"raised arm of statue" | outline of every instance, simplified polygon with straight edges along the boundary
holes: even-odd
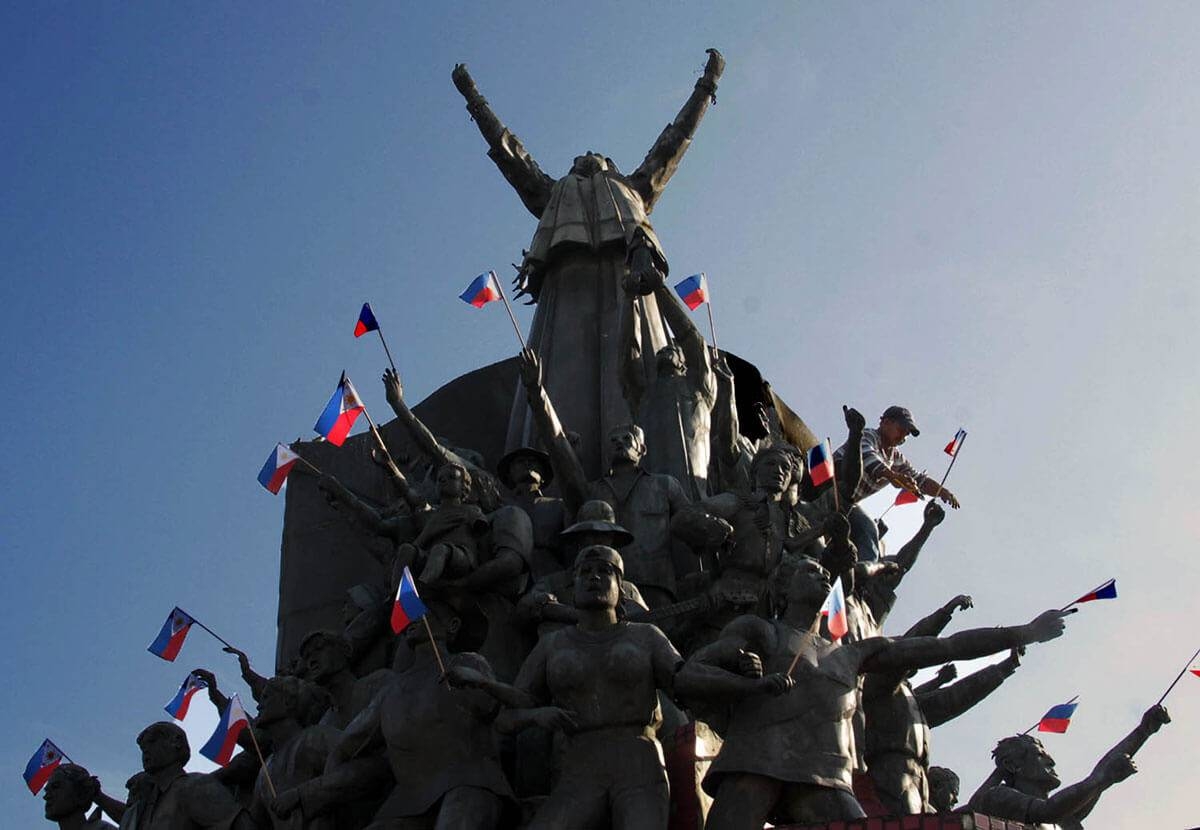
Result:
[[[629,179],[643,199],[647,215],[651,212],[656,201],[675,172],[690,144],[691,140],[711,101],[715,101],[717,82],[723,71],[725,63],[719,51],[709,48],[707,52],[709,56],[702,76],[696,83],[693,91],[677,115],[674,121],[663,130],[641,164]]]
[[[863,415],[856,409],[843,405],[844,420],[848,430],[847,451],[842,458],[839,467],[839,478],[838,482],[840,502],[847,509],[853,502],[853,498],[863,475],[863,460],[861,451],[862,435],[866,423]],[[857,447],[858,451],[853,450]]]
[[[458,64],[453,71],[452,78],[456,87],[466,101],[467,109],[489,146],[488,154],[521,199],[523,203],[534,216],[540,218],[547,204],[554,180],[542,171],[537,163],[526,150],[521,142],[496,116],[485,99],[479,92],[472,77],[464,64]]]
[[[324,474],[318,481],[318,488],[322,490],[332,505],[336,507],[343,506],[352,518],[373,533],[391,538],[397,542],[411,541],[416,535],[417,527],[411,515],[406,514],[385,518],[380,511],[365,502],[347,488],[332,475]],[[406,502],[418,512],[429,508],[429,504],[404,481],[402,494]]]
[[[921,668],[951,661],[977,658],[1036,642],[1044,642],[1061,636],[1065,630],[1065,618],[1073,611],[1047,610],[1028,624],[1010,627],[980,628],[961,632],[944,638],[920,637],[892,639],[876,638],[861,641],[850,646],[864,650],[863,671],[892,671]]]
[[[406,429],[424,460],[432,464],[439,465],[454,461],[461,463],[461,459],[457,458],[438,442],[435,436],[411,410],[404,399],[402,383],[397,373],[390,368],[385,370],[382,379],[387,400],[397,418]]]
[[[916,694],[917,701],[930,727],[941,725],[961,715],[979,703],[997,689],[1019,667],[1020,649],[1014,649],[1008,658],[994,665],[986,667],[937,690]]]
[[[564,502],[570,515],[574,516],[587,497],[587,478],[582,465],[570,444],[542,382],[541,366],[536,354],[527,349],[521,352],[521,379],[526,388],[528,401],[535,421],[549,452],[552,466],[560,484]]]
[[[968,609],[973,607],[973,599],[967,595],[958,595],[941,607],[915,623],[901,636],[908,637],[915,637],[938,636],[949,624],[955,611]]]

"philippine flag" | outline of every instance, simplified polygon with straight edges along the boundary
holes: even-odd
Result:
[[[61,750],[49,739],[45,739],[26,765],[23,777],[32,794],[37,795],[44,786],[54,771],[61,764],[65,757]]]
[[[315,425],[314,430],[335,446],[341,446],[344,442],[357,418],[365,409],[353,385],[343,372],[333,395]]]
[[[369,332],[379,330],[379,325],[368,303],[364,303],[354,330],[354,336],[357,338]]]
[[[821,615],[827,617],[827,624],[830,635],[833,640],[838,640],[848,632],[848,621],[846,612],[844,592],[840,575],[832,588],[820,611]]]
[[[829,438],[808,450],[808,465],[813,485],[818,486],[833,478],[834,472],[833,454],[830,447]]]
[[[391,627],[396,634],[400,633],[413,622],[421,618],[427,613],[427,609],[419,597],[414,581],[408,567],[405,565],[391,615]]]
[[[490,271],[476,277],[464,292],[459,295],[463,301],[479,309],[488,303],[502,298],[495,271]]]
[[[897,494],[894,501],[894,505],[897,506],[918,502],[920,500],[916,494],[908,490],[900,490]]]
[[[299,460],[299,456],[281,443],[276,446],[260,471],[258,478],[260,484],[273,494],[278,494],[291,470]]]
[[[207,688],[207,683],[194,673],[189,673],[187,677],[172,700],[164,707],[166,712],[173,718],[180,721],[185,719],[192,697],[199,691]]]
[[[1079,703],[1072,702],[1053,706],[1043,717],[1037,726],[1038,732],[1065,733],[1070,725],[1070,720]]]
[[[1114,579],[1109,580],[1090,592],[1082,596],[1073,602],[1072,605],[1082,603],[1103,599],[1112,599],[1117,597],[1117,590]]]
[[[199,751],[202,755],[221,766],[227,765],[233,756],[240,733],[249,725],[249,719],[238,696],[235,692],[223,713],[213,734]]]
[[[148,647],[149,652],[167,661],[175,661],[194,620],[188,614],[176,606],[164,623],[158,635]]]
[[[952,457],[956,455],[967,434],[966,430],[959,428],[954,437],[944,448],[944,452]]]
[[[689,310],[694,310],[709,300],[706,274],[702,272],[683,279],[675,286],[675,290]]]

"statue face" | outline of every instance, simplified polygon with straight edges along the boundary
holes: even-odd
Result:
[[[86,811],[91,804],[91,799],[81,786],[60,770],[56,770],[51,776],[44,789],[45,817],[53,821],[64,819],[74,814]]]
[[[616,567],[611,563],[597,559],[587,559],[577,565],[575,576],[575,603],[577,608],[586,609],[616,609],[620,596],[620,578]]]
[[[284,720],[292,716],[298,706],[297,701],[278,683],[269,683],[264,687],[259,701],[258,714],[255,720],[257,724],[265,725]]]
[[[186,763],[188,759],[184,754],[177,738],[166,729],[158,728],[151,728],[144,731],[138,738],[138,744],[142,754],[143,769],[149,774],[179,764]]]
[[[527,457],[518,457],[511,462],[509,470],[513,481],[522,484],[538,486],[544,481],[544,474],[541,464],[535,459]]]
[[[682,350],[676,346],[666,346],[659,350],[656,356],[656,367],[658,375],[663,377],[682,376],[686,374],[686,364]]]
[[[796,567],[788,587],[787,598],[789,602],[804,605],[823,602],[828,595],[832,587],[828,572],[815,561],[808,559],[803,559]]]
[[[336,643],[324,641],[318,641],[307,648],[301,656],[303,663],[305,678],[318,683],[336,674],[346,667],[348,661],[344,649],[338,647]]]
[[[755,469],[755,488],[774,493],[781,493],[786,489],[791,479],[791,463],[779,453],[771,453],[761,458]]]
[[[957,779],[949,776],[941,776],[935,777],[931,775],[929,780],[930,786],[930,803],[940,812],[949,812],[958,803],[960,783]]]
[[[589,151],[588,153],[575,158],[571,171],[572,174],[582,176],[589,177],[607,169],[607,161],[605,157],[599,154]]]
[[[1061,782],[1055,771],[1055,762],[1038,740],[1026,736],[1022,741],[1022,750],[1019,754],[1014,752],[1002,762],[1003,769],[1010,779],[1021,780],[1050,789],[1057,787]]]
[[[645,452],[645,447],[641,436],[631,428],[625,427],[618,427],[609,432],[610,461],[614,463],[623,461],[636,463],[640,461]]]
[[[455,466],[446,465],[440,468],[437,473],[437,482],[439,494],[444,497],[464,498],[466,490],[462,470]]]

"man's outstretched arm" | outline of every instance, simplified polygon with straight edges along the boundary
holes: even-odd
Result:
[[[711,101],[715,101],[717,82],[724,70],[725,62],[719,51],[709,48],[707,52],[709,56],[702,77],[698,79],[692,92],[672,123],[663,130],[641,164],[629,179],[642,197],[648,214],[672,177],[689,146],[691,140]]]
[[[530,212],[536,217],[540,218],[548,202],[554,180],[542,171],[537,163],[526,150],[519,138],[502,123],[491,109],[487,101],[479,92],[472,77],[464,64],[458,64],[453,71],[452,78],[456,87],[466,101],[467,109],[489,146],[488,154]]]
[[[916,694],[918,704],[929,725],[934,728],[961,715],[980,702],[1001,686],[1004,681],[1019,667],[1022,649],[1014,649],[1006,659],[994,665],[986,667],[940,689]]]

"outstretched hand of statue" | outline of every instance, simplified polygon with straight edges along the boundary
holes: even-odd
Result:
[[[249,659],[245,652],[231,646],[227,646],[222,649],[224,653],[236,655],[241,670],[243,674],[247,673],[250,668],[250,664]]]
[[[479,94],[475,83],[467,68],[466,64],[458,63],[452,72],[452,80],[457,90],[465,97],[469,98]]]
[[[761,658],[757,653],[740,649],[739,650],[737,661],[737,673],[743,676],[755,679],[761,679],[764,675]]]
[[[951,612],[967,610],[973,607],[973,600],[971,596],[967,595],[958,595],[946,604],[945,609]]]
[[[386,398],[390,406],[395,410],[403,401],[403,388],[398,373],[390,368],[384,370],[382,379],[385,389]]]
[[[958,672],[956,665],[952,663],[941,666],[936,674],[936,681],[940,684],[944,685],[951,682],[957,678]]]
[[[865,427],[866,423],[866,419],[859,411],[854,408],[843,405],[843,412],[846,424],[849,430],[856,432],[861,432]]]
[[[449,686],[456,688],[481,688],[488,680],[482,672],[464,665],[455,665],[446,670],[444,677]]]
[[[1045,611],[1024,627],[1027,637],[1026,642],[1045,642],[1060,637],[1065,631],[1065,618],[1079,609],[1072,608],[1067,610],[1054,609]]]
[[[923,512],[923,521],[931,527],[935,527],[942,523],[946,515],[944,509],[934,501],[930,500],[927,504]]]
[[[209,670],[201,668],[194,668],[191,673],[204,682],[209,690],[217,690],[219,691],[215,675]]]
[[[1157,704],[1146,711],[1143,715],[1141,721],[1141,726],[1152,734],[1156,733],[1163,725],[1171,722],[1171,719],[1165,707],[1160,704]]]

